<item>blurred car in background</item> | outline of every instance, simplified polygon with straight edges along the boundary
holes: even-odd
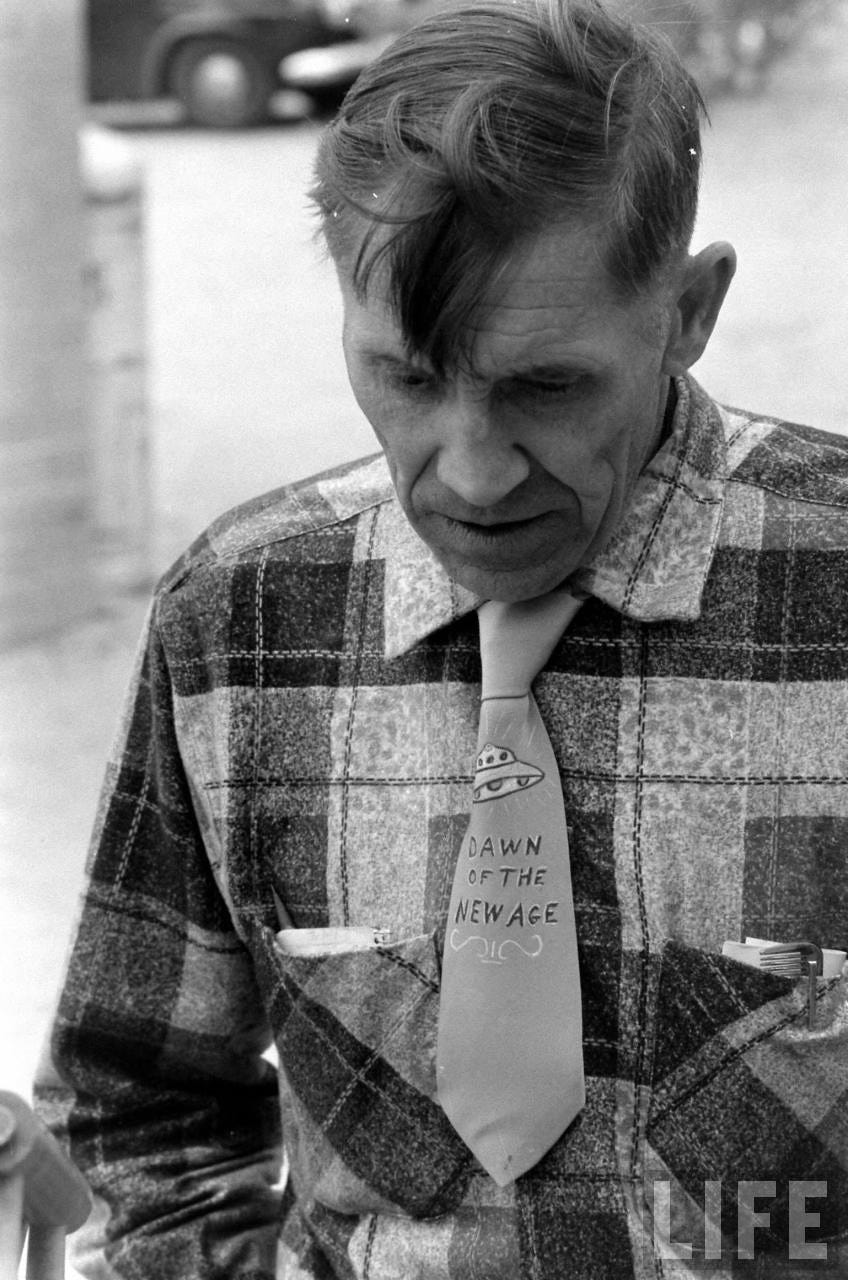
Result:
[[[362,18],[357,0],[87,0],[88,97],[94,103],[172,98],[181,103],[188,120],[201,125],[234,128],[255,124],[266,118],[274,92],[287,86],[280,64],[294,52],[333,46],[337,55],[318,67],[315,93],[340,94],[386,38],[389,29],[409,24],[404,15],[427,0],[379,0],[380,20]],[[300,87],[308,87],[308,67]]]
[[[258,123],[266,118],[275,92],[287,88],[307,93],[317,108],[333,108],[361,70],[394,36],[434,10],[455,4],[458,0],[88,0],[89,97],[92,103],[160,98],[176,98],[189,120],[200,125],[236,128]],[[708,96],[723,92],[752,92],[761,87],[771,65],[811,19],[834,0],[607,0],[659,28],[677,48]]]

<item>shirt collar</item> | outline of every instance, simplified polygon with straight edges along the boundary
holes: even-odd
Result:
[[[713,557],[722,515],[727,464],[723,411],[690,376],[676,380],[677,404],[668,438],[640,475],[620,526],[597,557],[573,576],[572,585],[636,621],[693,620],[699,616],[704,585]],[[385,564],[385,657],[398,657],[433,632],[476,608],[483,600],[451,580],[427,547],[415,534],[396,501],[384,510]]]

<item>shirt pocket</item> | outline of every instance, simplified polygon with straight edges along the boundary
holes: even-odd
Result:
[[[731,1253],[738,1247],[740,1183],[760,1183],[755,1211],[767,1215],[753,1242],[758,1254],[772,1251],[786,1259],[793,1233],[802,1232],[805,1241],[823,1243],[845,1238],[848,1197],[848,986],[845,976],[816,980],[816,1013],[812,1027],[808,1023],[808,982],[772,975],[731,959],[674,943],[663,951],[655,994],[653,1067],[646,1125],[647,1157],[657,1180],[666,1179],[676,1206],[675,1228],[685,1240],[704,1235],[705,1182],[721,1197],[721,1218]],[[816,1229],[799,1225],[803,1211],[820,1215]],[[807,1203],[797,1184],[806,1183]]]
[[[311,1199],[346,1215],[379,1212],[431,1218],[449,1212],[461,1201],[472,1159],[436,1101],[435,1054],[439,996],[439,962],[433,933],[380,945],[364,946],[356,930],[350,948],[343,950],[339,929],[328,931],[329,947],[323,951],[313,935],[304,955],[289,941],[288,954],[281,953],[271,929],[261,928],[258,941],[258,970],[271,1020],[285,1086],[282,1091],[284,1129],[293,1185],[302,1204]]]

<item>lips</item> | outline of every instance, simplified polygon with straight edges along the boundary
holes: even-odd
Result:
[[[463,520],[443,513],[430,512],[426,521],[434,535],[434,541],[441,547],[482,568],[505,569],[533,563],[546,548],[550,548],[552,541],[561,542],[563,535],[564,513],[551,511],[527,517],[502,521]]]
[[[427,514],[460,524],[466,524],[474,528],[488,529],[526,524],[552,513],[552,508],[546,506],[538,510],[514,508],[510,510],[504,503],[499,510],[496,505],[487,509],[471,507],[467,508],[463,505],[446,503],[429,509]]]
[[[503,533],[518,532],[523,528],[529,528],[545,518],[563,513],[548,508],[538,511],[520,511],[514,512],[498,511],[494,508],[485,512],[481,510],[464,510],[459,507],[441,507],[426,513],[450,525],[455,525],[483,536]]]
[[[482,536],[486,536],[515,533],[530,527],[544,516],[532,516],[530,517],[501,521],[476,521],[454,520],[453,522],[463,526],[473,533],[478,533]],[[450,516],[444,519],[452,519]]]

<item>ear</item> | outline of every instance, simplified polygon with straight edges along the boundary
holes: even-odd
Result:
[[[663,371],[670,376],[680,376],[695,363],[705,350],[736,269],[736,252],[727,242],[716,242],[687,259],[681,273],[670,334],[664,357]]]

